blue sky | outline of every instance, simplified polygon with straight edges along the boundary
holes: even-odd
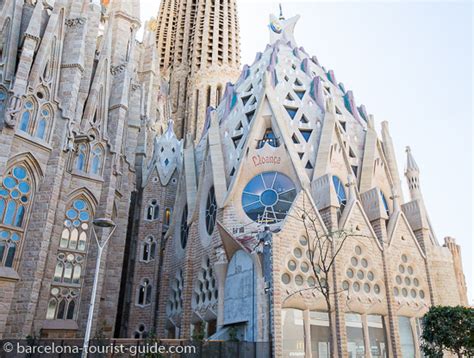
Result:
[[[410,145],[421,172],[421,187],[430,217],[440,244],[445,236],[454,236],[462,247],[464,269],[468,283],[471,302],[474,297],[474,265],[472,219],[472,165],[473,161],[472,134],[472,84],[473,4],[469,1],[379,1],[375,2],[355,1],[282,1],[285,16],[302,15],[295,32],[296,41],[328,69],[334,69],[337,80],[353,91],[357,105],[365,104],[369,113],[374,113],[378,132],[382,120],[388,120],[394,142],[400,171],[405,169],[405,146]],[[263,51],[268,41],[267,23],[269,13],[278,11],[278,2],[258,0],[237,0],[241,27],[242,63],[252,63],[257,51]],[[160,4],[156,0],[142,0],[142,19],[155,15]],[[408,199],[408,190],[404,190],[405,198]]]

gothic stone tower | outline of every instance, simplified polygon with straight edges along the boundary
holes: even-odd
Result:
[[[107,336],[112,336],[118,304],[131,193],[134,189],[141,158],[145,155],[161,119],[156,118],[160,80],[154,35],[145,30],[145,40],[141,43],[134,39],[140,25],[138,0],[112,0],[106,9],[97,1],[81,0],[33,1],[13,0],[1,3],[0,24],[0,177],[0,337],[24,337],[31,335],[46,337],[83,337],[94,274],[97,248],[91,231],[93,218],[104,217],[115,221],[117,229],[110,240],[102,262],[93,330],[100,327]]]
[[[210,106],[216,107],[219,103],[223,94],[226,83],[237,79],[240,67],[240,54],[239,27],[237,13],[236,0],[163,0],[158,17],[157,46],[160,57],[160,63],[163,73],[169,78],[171,95],[172,116],[175,121],[175,130],[178,137],[182,138],[189,133],[195,141],[201,136],[204,124],[206,109]]]

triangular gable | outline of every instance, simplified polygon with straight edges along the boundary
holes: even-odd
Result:
[[[268,84],[265,88],[263,98],[260,102],[257,111],[251,124],[244,145],[241,150],[241,153],[245,153],[250,149],[250,145],[260,138],[257,137],[260,132],[254,129],[264,120],[266,116],[271,116],[272,127],[279,130],[281,134],[281,140],[285,141],[287,138],[286,127],[279,121],[278,106],[272,105],[272,101],[270,99],[272,94],[267,92],[271,86]],[[300,185],[309,187],[309,182],[295,152],[289,150],[288,153]],[[233,196],[242,173],[245,160],[241,159],[234,175],[225,199],[223,206],[227,205]],[[277,112],[275,112],[274,108],[277,108]],[[282,115],[280,118],[284,118]]]
[[[297,195],[291,207],[282,223],[280,227],[282,232],[284,232],[286,225],[292,222],[296,221],[301,223],[301,214],[310,212],[310,213],[314,214],[321,229],[326,233],[328,230],[325,224],[313,199],[307,190],[303,188]],[[292,224],[289,226],[293,228]]]
[[[388,247],[390,248],[396,241],[401,239],[397,236],[397,232],[404,231],[406,235],[402,235],[406,240],[412,240],[415,246],[419,251],[421,256],[424,258],[426,257],[422,249],[419,244],[417,239],[415,235],[411,229],[407,219],[403,212],[397,211],[398,212],[393,214],[396,215],[393,227],[389,227],[388,236]]]
[[[352,200],[346,208],[345,208],[339,221],[339,230],[353,230],[357,232],[357,234],[364,235],[372,239],[377,243],[378,247],[382,250],[382,246],[381,246],[376,234],[368,218],[363,209],[362,205],[359,200]],[[354,219],[359,216],[363,218],[363,222],[358,222]],[[360,230],[355,229],[358,227]]]

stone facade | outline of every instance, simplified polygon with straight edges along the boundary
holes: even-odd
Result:
[[[137,175],[147,151],[152,152],[153,135],[161,131],[162,116],[160,110],[166,95],[159,96],[161,83],[154,33],[146,28],[143,42],[135,41],[136,33],[140,26],[138,1],[113,1],[107,9],[94,1],[14,1],[2,2],[0,21],[2,32],[0,63],[0,172],[2,177],[0,263],[1,308],[0,317],[0,337],[24,337],[28,335],[47,337],[81,337],[84,333],[96,260],[97,248],[91,230],[93,217],[111,218],[116,224],[116,230],[107,247],[101,267],[94,328],[112,337],[115,325],[125,248],[131,192],[135,191]]]
[[[356,106],[353,94],[294,40],[293,33],[298,17],[286,19],[282,16],[270,18],[270,43],[251,65],[240,67],[237,11],[235,0],[162,0],[158,19],[146,23],[142,41],[135,40],[139,24],[139,1],[112,0],[106,7],[90,0],[25,1],[5,1],[1,9],[0,78],[0,337],[81,337],[85,328],[98,250],[91,230],[93,218],[111,218],[117,226],[102,260],[93,332],[101,331],[108,336],[143,338],[153,334],[163,338],[186,338],[203,333],[207,338],[271,342],[274,356],[326,356],[330,340],[336,356],[356,354],[374,357],[418,357],[418,319],[434,304],[468,304],[459,246],[449,237],[441,247],[432,228],[422,194],[419,169],[408,147],[405,173],[410,197],[405,200],[388,124],[383,122],[380,136],[364,106]],[[305,228],[302,209],[318,234],[350,233],[335,260],[326,280],[333,290],[329,314],[323,295],[315,288],[317,277],[312,270],[308,245],[313,239]]]

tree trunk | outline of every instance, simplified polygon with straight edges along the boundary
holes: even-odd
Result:
[[[337,356],[336,351],[336,345],[334,340],[335,336],[332,329],[336,327],[335,321],[335,317],[332,313],[332,307],[328,297],[326,300],[328,310],[329,326],[329,357],[334,358],[338,357]]]

